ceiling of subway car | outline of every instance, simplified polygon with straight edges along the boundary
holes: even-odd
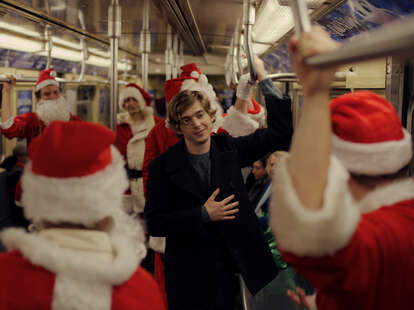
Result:
[[[222,71],[223,62],[238,20],[242,14],[242,0],[219,0],[215,1],[195,0],[151,0],[149,12],[151,39],[150,63],[160,65],[164,63],[164,54],[167,43],[167,23],[171,24],[174,33],[178,33],[180,38],[184,43],[184,62],[195,61],[203,66],[208,64],[210,68],[216,66]],[[28,8],[30,10],[36,11],[46,16],[50,16],[66,25],[73,26],[95,36],[107,41],[108,25],[108,9],[112,0],[6,0],[0,2]],[[136,55],[140,55],[140,34],[143,22],[143,0],[118,0],[122,13],[122,33],[119,43],[120,48],[131,53],[121,53],[120,57],[129,58],[131,62],[136,63]],[[45,23],[24,20],[15,14],[11,13],[2,18],[8,20],[13,24],[17,24],[40,33],[44,32]],[[53,33],[75,43],[79,43],[81,35],[59,27],[53,27]],[[108,46],[87,38],[87,45],[108,51]]]

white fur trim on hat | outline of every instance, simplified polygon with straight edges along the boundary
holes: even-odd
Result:
[[[333,254],[346,246],[354,234],[360,218],[360,211],[353,199],[348,189],[349,174],[335,157],[331,156],[326,188],[323,197],[323,207],[318,210],[311,210],[304,207],[295,190],[288,170],[286,157],[282,157],[277,167],[272,187],[271,212],[271,226],[280,248],[299,256],[305,256],[316,257]]]
[[[240,111],[233,106],[229,108],[226,116],[224,117],[223,122],[221,128],[225,130],[233,137],[238,137],[247,135],[252,133],[259,128],[259,122],[258,122],[251,118],[250,114],[245,114]]]
[[[143,111],[146,107],[146,103],[140,91],[135,87],[131,86],[123,89],[120,94],[119,105],[120,109],[123,110],[124,108],[123,109],[124,102],[126,99],[131,97],[137,100],[140,104],[141,111],[142,109]]]
[[[378,175],[391,174],[396,172],[409,163],[412,157],[412,148],[411,135],[403,128],[404,135],[403,139],[397,141],[393,141],[377,143],[356,143],[346,141],[333,134],[333,153],[345,167],[349,172],[364,175]]]
[[[117,150],[111,145],[112,162],[105,169],[94,174],[82,177],[62,178],[54,178],[41,175],[37,175],[32,172],[31,162],[28,163],[22,178],[22,203],[24,207],[24,212],[27,218],[36,221],[46,220],[53,223],[66,222],[82,224],[88,226],[92,225],[107,216],[111,216],[116,208],[120,208],[124,191],[128,186],[123,159]]]
[[[51,85],[59,86],[59,83],[54,79],[47,79],[49,80],[44,80],[36,85],[36,92],[45,87]]]

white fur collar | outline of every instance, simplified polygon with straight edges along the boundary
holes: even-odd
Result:
[[[389,185],[382,186],[367,194],[358,204],[362,213],[373,211],[383,206],[390,206],[398,202],[411,199],[414,199],[414,181],[412,178],[406,179],[408,178],[393,182]]]
[[[41,266],[57,275],[66,275],[73,279],[77,279],[81,281],[88,281],[111,285],[120,285],[129,279],[138,268],[141,258],[137,255],[136,248],[128,238],[120,235],[110,236],[111,242],[115,252],[115,256],[112,262],[108,262],[99,260],[91,260],[89,256],[82,255],[82,252],[67,248],[60,247],[57,244],[42,237],[37,234],[29,234],[19,229],[12,228],[4,231],[1,235],[2,240],[9,251],[15,249],[20,251],[24,257],[36,265]]]
[[[122,112],[124,113],[119,113],[117,114],[117,118],[118,124],[125,123],[129,123],[129,116],[128,112]]]

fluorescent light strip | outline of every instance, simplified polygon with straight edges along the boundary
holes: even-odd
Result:
[[[25,36],[29,36],[37,38],[41,38],[41,34],[36,31],[31,30],[24,27],[19,26],[10,24],[2,21],[0,21],[0,29],[5,29],[5,30],[14,32],[25,35]]]
[[[65,47],[67,47],[78,50],[82,50],[81,44],[62,39],[58,37],[54,36],[52,36],[52,42],[55,44],[61,45]]]
[[[266,2],[256,19],[255,25],[253,26],[252,37],[253,41],[256,41],[264,43],[273,44],[280,40],[285,35],[294,27],[294,22],[292,12],[290,6],[281,6],[277,0],[265,0]],[[255,53],[260,55],[267,51],[270,45],[257,43],[253,43],[253,49]],[[316,8],[320,7],[324,2],[324,0],[308,0],[307,2],[309,7]],[[309,9],[309,14],[311,14],[313,10]]]
[[[7,49],[17,50],[20,51],[33,53],[38,52],[42,50],[43,46],[42,42],[35,40],[25,38],[11,35],[10,34],[0,33],[0,47]]]
[[[35,53],[38,55],[46,56],[46,51],[44,51],[44,44],[39,40],[9,34],[0,32],[0,48],[8,49],[31,53]],[[82,55],[81,50],[71,49],[54,45],[52,49],[52,58],[66,60],[76,62],[82,62]],[[107,57],[103,57],[95,55],[90,55],[86,63],[93,66],[104,67],[110,68],[110,59]],[[125,62],[118,62],[118,70],[123,71],[132,69],[132,65]],[[107,54],[94,48],[93,53],[105,55]],[[65,40],[60,39],[55,43],[70,45],[63,42]]]

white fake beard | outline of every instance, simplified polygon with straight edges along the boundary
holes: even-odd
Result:
[[[70,121],[70,116],[71,106],[66,101],[62,95],[58,99],[54,100],[41,100],[37,103],[36,112],[41,120],[47,125],[54,121],[58,120],[65,121]]]

